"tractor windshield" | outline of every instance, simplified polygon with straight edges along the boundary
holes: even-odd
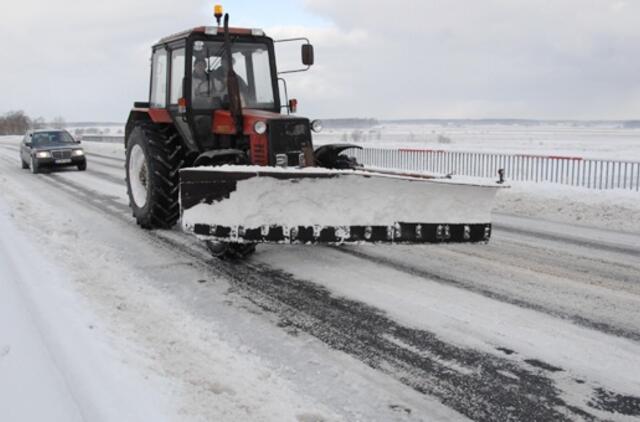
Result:
[[[233,68],[237,75],[243,107],[263,109],[271,109],[275,108],[269,52],[267,45],[258,43],[234,42],[231,48],[232,52]],[[228,96],[226,82],[227,66],[222,42],[202,41],[194,41],[192,64],[192,78],[191,82],[192,92],[192,105],[194,109],[214,109],[228,106]]]

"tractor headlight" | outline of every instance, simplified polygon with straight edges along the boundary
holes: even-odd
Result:
[[[48,151],[39,151],[41,152],[36,152],[36,158],[49,158],[51,157],[51,153]]]
[[[84,154],[83,150],[81,149],[77,149],[72,151],[72,156],[83,156]]]
[[[263,121],[256,121],[254,124],[254,129],[255,133],[261,135],[265,133],[267,129],[267,124]]]
[[[313,120],[311,123],[311,130],[314,132],[318,133],[322,131],[323,127],[323,125],[321,121],[319,120]]]

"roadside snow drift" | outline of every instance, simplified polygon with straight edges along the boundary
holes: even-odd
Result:
[[[69,282],[56,267],[34,248],[12,224],[10,209],[0,200],[0,309],[0,421],[53,421],[150,420],[161,421],[166,419],[155,395],[136,373],[125,367],[109,345],[105,333],[95,327],[95,318],[82,301],[73,293]]]

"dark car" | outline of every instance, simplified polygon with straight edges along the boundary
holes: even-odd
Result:
[[[32,173],[37,173],[43,168],[51,168],[58,167],[75,166],[81,171],[86,170],[87,163],[83,148],[79,147],[80,142],[75,140],[66,130],[34,130],[26,133],[21,144],[20,152],[22,165],[23,169],[31,168]]]

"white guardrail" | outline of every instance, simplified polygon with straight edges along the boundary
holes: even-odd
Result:
[[[366,166],[430,172],[444,174],[453,174],[477,177],[498,178],[498,170],[503,169],[506,180],[542,183],[552,183],[596,189],[615,189],[640,190],[640,161],[590,159],[578,157],[543,155],[508,154],[452,151],[428,149],[399,149],[365,148],[361,150],[351,150],[347,153],[356,157],[358,161]]]
[[[84,134],[80,136],[80,140],[87,141],[96,142],[119,143],[124,143],[124,135],[118,135],[96,134]]]

